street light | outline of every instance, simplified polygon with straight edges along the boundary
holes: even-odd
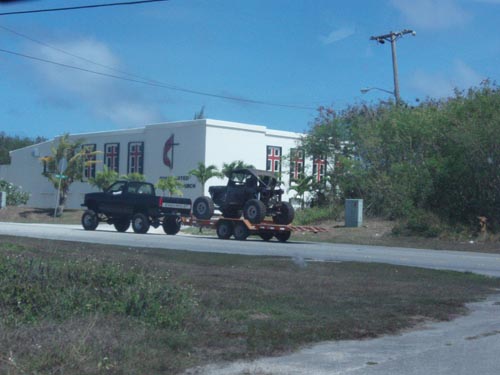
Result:
[[[386,41],[391,43],[392,57],[393,66],[394,86],[394,90],[393,94],[396,100],[396,104],[400,104],[400,94],[399,87],[398,70],[396,50],[396,41],[405,35],[410,34],[415,37],[416,33],[414,30],[405,29],[398,32],[391,32],[383,35],[370,37],[370,40],[374,40],[383,45]]]
[[[374,87],[367,87],[369,88],[364,88],[360,89],[360,91],[362,94],[366,94],[368,92],[372,90],[377,90],[382,91],[388,93],[392,95],[395,95],[394,91],[387,90],[382,88]]]

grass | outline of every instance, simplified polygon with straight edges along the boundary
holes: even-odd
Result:
[[[8,237],[0,237],[0,267],[11,271],[1,272],[3,297],[0,307],[0,372],[14,375],[28,373],[59,374],[63,373],[108,374],[172,374],[203,363],[283,353],[309,343],[327,340],[370,338],[387,333],[394,333],[428,319],[445,320],[465,312],[464,303],[477,300],[500,289],[500,280],[464,273],[437,271],[377,264],[309,262],[287,258],[195,253],[183,251],[144,249]],[[14,289],[20,295],[29,296],[32,292],[37,296],[27,314],[16,307],[17,301],[11,297]],[[148,288],[157,293],[169,295],[155,308],[156,298],[148,297]],[[132,310],[125,308],[134,294],[142,301]],[[153,311],[164,311],[168,324]]]

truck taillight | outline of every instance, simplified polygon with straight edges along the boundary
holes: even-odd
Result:
[[[163,205],[163,197],[159,197],[159,207],[162,207]]]

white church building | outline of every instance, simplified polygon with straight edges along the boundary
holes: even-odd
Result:
[[[290,199],[295,193],[289,191],[291,178],[297,178],[306,165],[316,175],[318,180],[322,178],[326,164],[321,160],[306,159],[298,147],[300,138],[304,134],[270,129],[264,126],[207,119],[149,125],[140,128],[70,135],[71,140],[82,139],[86,148],[100,152],[96,155],[97,163],[84,171],[84,179],[71,185],[67,204],[67,208],[80,208],[85,193],[98,190],[88,184],[86,180],[102,169],[104,165],[122,175],[134,172],[142,173],[148,182],[156,183],[161,177],[174,176],[184,184],[183,196],[191,199],[208,194],[208,186],[213,185],[225,184],[224,179],[212,178],[207,182],[204,193],[201,186],[195,177],[189,175],[189,171],[197,168],[198,163],[212,164],[221,169],[223,164],[239,160],[253,165],[258,169],[281,173],[285,193],[284,200]],[[0,166],[0,178],[21,187],[31,195],[28,205],[32,207],[45,208],[54,207],[57,193],[52,184],[42,174],[44,166],[40,159],[51,154],[50,148],[57,145],[59,138],[9,152],[12,164]]]

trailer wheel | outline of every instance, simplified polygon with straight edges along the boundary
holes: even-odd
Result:
[[[81,220],[82,225],[85,230],[94,230],[97,228],[99,221],[96,212],[93,210],[86,210],[83,214]]]
[[[285,231],[281,232],[277,232],[273,235],[281,242],[285,242],[289,239],[291,235],[291,231]]]
[[[247,201],[244,207],[243,212],[244,218],[248,220],[253,224],[258,224],[262,222],[265,216],[266,212],[266,208],[263,202],[259,200],[255,199],[250,199],[252,200]]]
[[[236,240],[240,240],[241,241],[246,240],[250,233],[246,225],[242,222],[236,222],[234,226],[234,236]]]
[[[229,239],[233,233],[233,225],[231,221],[221,220],[220,219],[217,223],[216,231],[219,239]]]
[[[286,202],[282,202],[279,211],[277,215],[273,216],[273,222],[277,224],[286,225],[291,224],[294,219],[294,215],[295,215],[293,206],[290,203]]]
[[[262,232],[258,234],[260,235],[258,236],[260,236],[262,240],[266,241],[266,242],[271,240],[273,236],[273,233],[267,232]]]
[[[114,220],[114,224],[113,222],[115,229],[119,232],[126,232],[130,226],[130,220],[126,218],[122,219],[118,219]]]
[[[168,235],[173,235],[177,234],[180,230],[182,222],[181,218],[177,216],[171,216],[165,218],[162,225],[164,232]]]
[[[150,223],[148,218],[145,214],[141,213],[136,213],[132,218],[132,227],[135,233],[143,234],[148,232],[148,231],[150,227]]]
[[[233,218],[237,219],[241,218],[242,214],[242,210],[228,209],[226,209],[222,211],[222,216],[226,218]]]
[[[193,204],[193,213],[196,218],[200,220],[209,220],[213,216],[214,210],[214,204],[211,198],[203,196],[196,199]]]

